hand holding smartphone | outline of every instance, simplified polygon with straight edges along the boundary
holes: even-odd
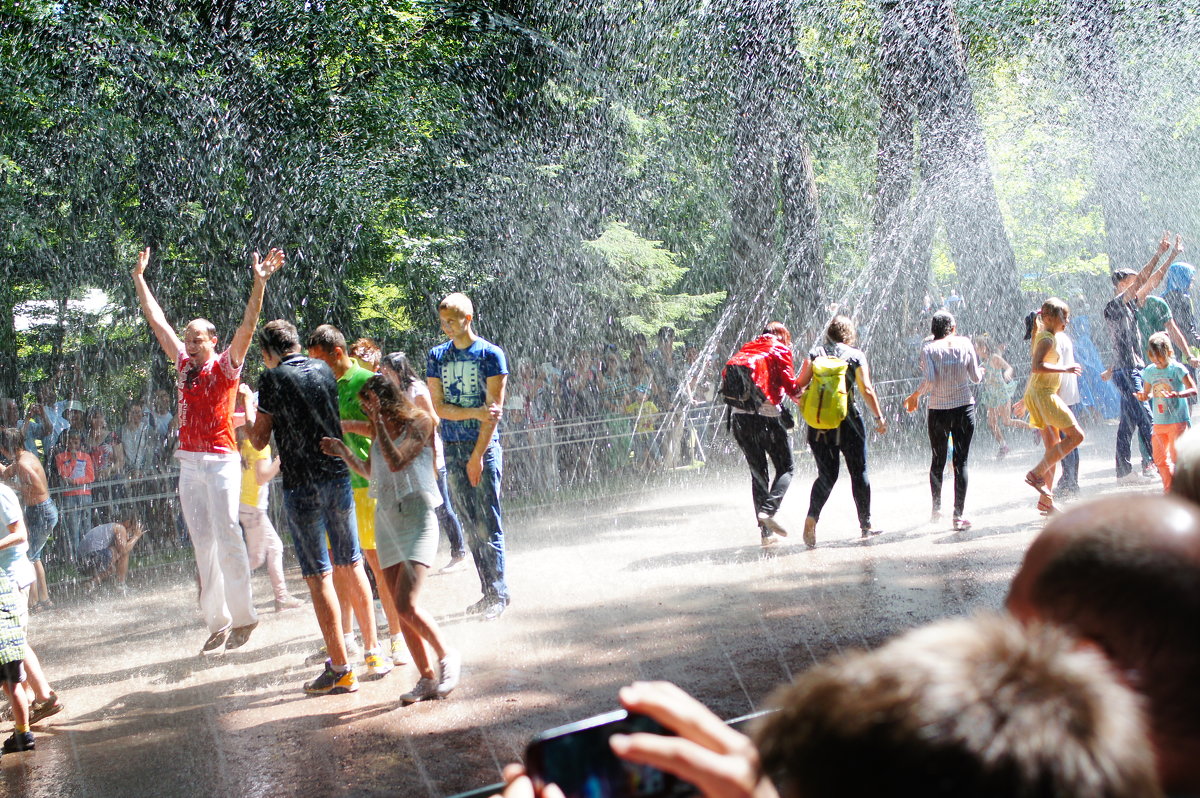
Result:
[[[555,784],[567,798],[673,798],[698,794],[692,786],[654,767],[627,762],[617,757],[610,748],[609,739],[613,734],[631,734],[641,732],[670,735],[670,731],[649,717],[618,710],[545,731],[536,736],[526,748],[525,767],[539,792],[546,784]]]

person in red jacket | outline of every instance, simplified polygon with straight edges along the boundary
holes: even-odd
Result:
[[[55,456],[55,466],[65,488],[61,494],[64,527],[68,536],[71,558],[79,557],[79,547],[84,534],[91,526],[91,486],[95,479],[95,470],[93,458],[83,447],[81,433],[72,430],[67,433],[66,448]]]
[[[788,532],[774,519],[795,472],[781,405],[785,394],[797,402],[800,393],[793,367],[790,332],[782,322],[772,321],[766,325],[760,335],[744,345],[726,366],[745,366],[763,398],[752,408],[740,407],[730,404],[730,426],[735,439],[745,456],[751,472],[753,502],[763,546],[774,544]],[[768,457],[775,470],[774,481],[769,478]]]

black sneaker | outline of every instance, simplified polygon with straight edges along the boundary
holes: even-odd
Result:
[[[225,650],[232,650],[242,647],[248,640],[251,633],[257,626],[257,620],[255,622],[245,626],[236,627],[232,629],[225,644]]]
[[[11,753],[34,750],[35,748],[35,739],[33,733],[29,731],[23,732],[18,732],[14,731],[12,735],[4,741],[0,749],[5,753]]]
[[[231,628],[227,625],[226,627],[211,634],[202,647],[201,652],[203,654],[209,653],[221,648],[225,644]]]
[[[485,595],[483,598],[466,608],[465,613],[468,615],[475,615],[482,614],[490,608],[495,600]]]
[[[482,619],[486,621],[494,620],[500,617],[504,612],[507,606],[507,602],[500,600],[493,600],[485,609],[482,614]]]

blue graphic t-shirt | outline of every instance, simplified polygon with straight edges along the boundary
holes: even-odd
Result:
[[[476,338],[467,349],[457,349],[451,340],[431,349],[427,359],[427,377],[440,379],[445,403],[465,408],[479,408],[487,403],[487,378],[508,374],[505,354],[501,348],[481,338]],[[481,422],[475,419],[461,420],[443,420],[441,424],[442,439],[447,442],[466,442],[477,441]],[[499,428],[492,433],[494,441]]]
[[[1186,423],[1190,421],[1189,407],[1185,398],[1168,398],[1162,394],[1169,391],[1178,392],[1185,389],[1184,377],[1187,373],[1186,368],[1173,358],[1164,369],[1152,364],[1145,367],[1142,371],[1142,376],[1149,399],[1154,424],[1164,424]]]

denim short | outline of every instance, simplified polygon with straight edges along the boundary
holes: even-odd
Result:
[[[43,549],[51,533],[59,521],[59,511],[51,498],[39,504],[26,507],[25,512],[26,524],[29,536],[28,547],[28,556],[31,561],[36,561],[40,560]]]
[[[113,557],[112,548],[106,548],[101,550],[84,554],[79,562],[78,567],[81,574],[86,577],[95,577],[105,573],[112,567]]]
[[[348,476],[331,480],[283,489],[283,503],[286,510],[287,528],[291,534],[303,577],[323,575],[331,571],[330,557],[332,553],[333,566],[353,565],[361,560],[351,483]]]

